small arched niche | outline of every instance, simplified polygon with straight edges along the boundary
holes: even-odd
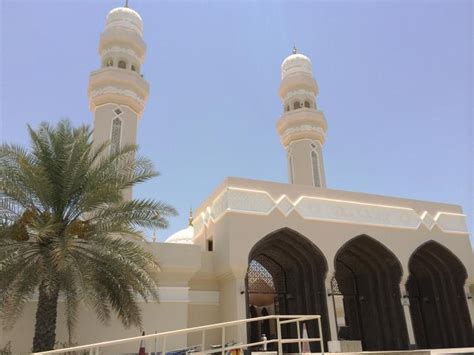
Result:
[[[122,69],[126,69],[127,65],[125,60],[120,60],[118,63],[118,67]]]
[[[103,63],[103,66],[106,67],[112,67],[114,66],[114,62],[112,58],[106,58]]]

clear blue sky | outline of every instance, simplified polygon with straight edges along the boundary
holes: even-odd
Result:
[[[157,232],[160,239],[186,226],[189,206],[197,206],[227,175],[287,182],[286,157],[274,128],[282,107],[277,95],[281,62],[290,53],[293,43],[312,60],[316,79],[320,87],[319,107],[325,112],[329,127],[324,152],[327,181],[330,188],[460,204],[473,227],[473,116],[472,93],[473,8],[471,1],[157,1],[130,0],[130,5],[143,17],[148,50],[143,72],[151,87],[150,99],[139,125],[139,143],[143,154],[152,158],[162,176],[136,189],[136,196],[159,198],[177,207],[181,215],[173,219],[169,230]],[[2,33],[1,76],[1,139],[28,145],[26,125],[68,117],[76,123],[93,122],[88,108],[87,89],[89,71],[99,68],[98,43],[107,12],[123,1],[22,1],[2,0],[1,5]]]

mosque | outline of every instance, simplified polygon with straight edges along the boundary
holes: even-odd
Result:
[[[217,187],[190,217],[189,226],[169,237],[164,243],[154,242],[146,244],[160,263],[160,303],[142,303],[144,330],[148,333],[185,328],[270,314],[321,314],[324,339],[334,346],[348,341],[357,342],[362,350],[393,350],[474,346],[473,326],[474,318],[474,261],[465,217],[460,206],[447,204],[327,189],[323,155],[327,121],[317,102],[318,88],[309,58],[295,50],[282,62],[279,92],[283,111],[276,123],[276,129],[287,155],[289,183],[281,183],[229,177]],[[99,44],[100,68],[91,73],[88,92],[93,116],[94,142],[112,141],[112,148],[136,142],[138,125],[148,98],[149,84],[140,73],[147,47],[143,39],[143,23],[139,14],[129,7],[118,7],[109,12]],[[82,308],[75,340],[80,344],[137,336],[138,329],[124,329],[118,320],[102,326],[90,309]],[[15,354],[29,352],[33,332],[36,303],[32,301],[12,331],[0,333],[1,344],[11,340]],[[275,331],[270,325],[264,323],[230,332],[226,336],[236,342],[259,338],[264,332],[270,339]],[[57,337],[60,342],[68,339],[60,303]],[[200,342],[195,335],[174,338],[173,346],[180,347]],[[309,335],[317,335],[317,327],[308,326]],[[133,191],[126,191],[125,198],[130,199]]]

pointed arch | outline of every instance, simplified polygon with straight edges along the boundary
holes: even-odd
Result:
[[[104,59],[103,63],[103,67],[113,67],[114,65],[114,61],[113,59],[109,57],[109,58]]]
[[[339,249],[336,254],[334,258],[334,267],[336,267],[336,263],[338,258],[342,252],[349,247],[354,244],[358,244],[360,241],[366,244],[371,244],[376,247],[380,250],[383,250],[383,252],[394,264],[391,266],[396,266],[397,272],[403,274],[403,268],[402,264],[399,260],[395,253],[387,246],[382,243],[378,240],[366,234],[361,234],[350,239],[343,244]],[[401,275],[399,280],[401,280]]]
[[[125,60],[121,59],[122,60],[119,60],[118,64],[118,68],[122,69],[126,69],[127,67],[127,62]]]
[[[318,247],[306,237],[290,228],[282,228],[269,234],[256,243],[249,253],[249,268],[256,261],[262,265],[271,275],[275,289],[269,303],[268,293],[266,299],[268,304],[260,304],[276,314],[322,314],[323,337],[328,340],[329,331],[325,285],[325,280],[328,268],[326,259]],[[262,300],[264,291],[253,288],[249,284],[249,277],[247,277],[247,301],[249,305]],[[317,322],[308,322],[308,333],[310,337],[319,337]],[[285,329],[287,338],[296,336],[296,328],[294,329]],[[311,343],[312,351],[319,351],[319,345]],[[286,350],[296,350],[289,345]],[[250,334],[249,339],[255,338]]]
[[[350,340],[361,340],[364,350],[400,350],[408,348],[408,337],[403,310],[400,299],[401,295],[399,285],[403,271],[402,265],[393,252],[380,242],[367,235],[359,235],[346,242],[338,251],[334,259],[336,280],[343,299],[344,317],[346,321],[345,329],[338,329]]]
[[[419,253],[429,249],[436,250],[441,253],[443,253],[445,257],[454,261],[453,268],[454,266],[455,270],[462,278],[467,279],[468,275],[467,270],[462,261],[458,258],[456,254],[455,254],[444,245],[436,241],[432,240],[428,240],[420,245],[414,250],[410,256],[409,261],[409,268],[413,261]]]
[[[410,257],[409,262],[410,275],[407,281],[406,286],[410,301],[410,310],[417,346],[421,348],[439,348],[469,346],[474,346],[474,339],[467,301],[464,291],[464,285],[468,275],[465,267],[459,258],[447,248],[438,242],[430,240],[417,248]]]
[[[249,262],[256,253],[266,244],[273,241],[276,237],[284,235],[291,237],[292,236],[301,244],[310,247],[310,249],[316,253],[320,256],[323,263],[324,270],[328,270],[328,265],[323,253],[312,241],[299,232],[294,229],[288,227],[284,227],[270,233],[261,239],[254,245],[249,253]]]

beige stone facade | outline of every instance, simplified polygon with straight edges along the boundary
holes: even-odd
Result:
[[[168,239],[165,243],[149,242],[142,245],[154,253],[161,266],[159,303],[142,303],[143,327],[147,334],[251,317],[252,301],[260,313],[267,304],[266,311],[288,313],[297,312],[322,314],[325,340],[360,340],[365,349],[387,350],[412,347],[435,346],[435,338],[441,339],[439,344],[447,347],[472,345],[472,326],[474,314],[474,261],[465,216],[460,206],[328,189],[324,173],[323,148],[327,126],[325,115],[317,108],[316,97],[319,89],[313,77],[310,59],[295,52],[283,61],[280,94],[283,104],[283,113],[277,124],[277,130],[288,156],[290,184],[227,177],[194,212],[193,226]],[[107,18],[106,28],[100,42],[101,68],[91,74],[89,94],[91,109],[94,115],[94,141],[118,140],[120,145],[136,142],[138,120],[144,109],[148,94],[148,83],[139,75],[146,48],[142,38],[143,28],[140,16],[128,7],[111,10]],[[91,311],[82,307],[75,341],[80,344],[137,336],[139,329],[124,329],[116,319],[103,326]],[[32,301],[13,330],[0,333],[0,346],[11,341],[15,353],[28,353],[31,347],[36,301]],[[259,262],[274,279],[273,296],[259,296],[253,292],[247,275],[251,261]],[[168,346],[177,348],[200,343],[200,333],[173,338]],[[244,342],[253,335],[244,327],[229,329],[225,339]],[[349,278],[355,285],[354,291],[342,291],[340,297],[346,297],[345,305],[335,304],[333,280],[342,288],[349,290]],[[67,342],[67,335],[60,303],[57,338],[59,342]],[[278,290],[276,271],[267,270],[273,265],[283,271],[286,291]],[[219,334],[207,336],[207,345],[220,343]],[[137,352],[137,346],[121,347],[120,352]],[[383,340],[373,340],[366,334],[369,329]],[[430,314],[437,315],[427,324],[422,320]],[[354,315],[344,314],[344,309],[353,310]],[[279,254],[283,260],[268,260]],[[442,324],[447,324],[453,329],[444,329]],[[111,347],[110,353],[119,352]],[[364,319],[375,312],[376,316]]]

